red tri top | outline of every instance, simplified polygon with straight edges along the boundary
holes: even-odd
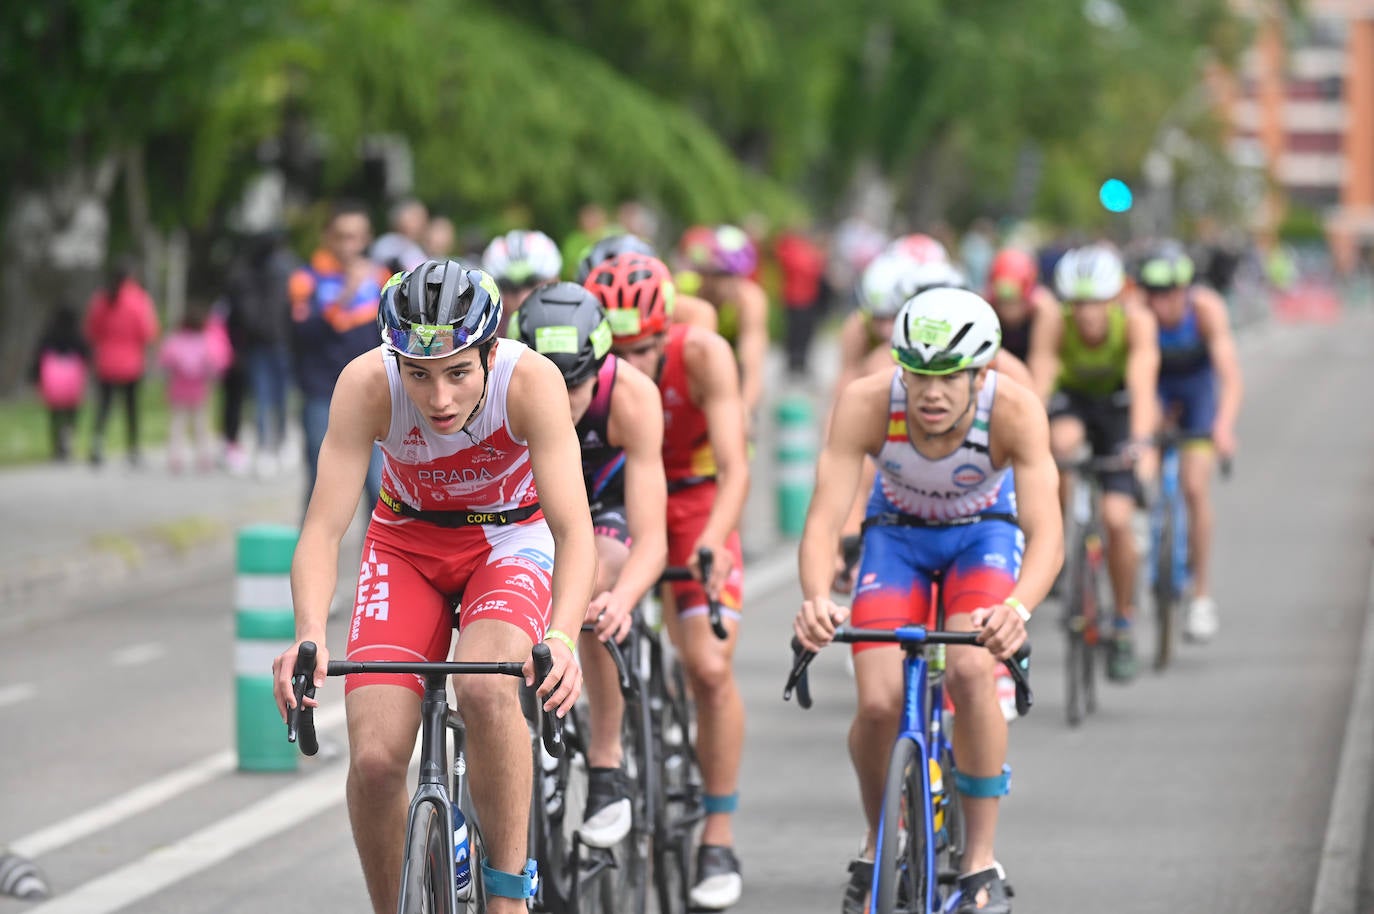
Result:
[[[709,439],[706,415],[691,399],[689,380],[684,355],[685,342],[690,329],[688,325],[676,324],[669,328],[658,385],[661,395],[665,424],[662,457],[668,483],[695,478],[713,478],[716,474],[716,464]]]

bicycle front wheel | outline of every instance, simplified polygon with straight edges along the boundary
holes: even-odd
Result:
[[[1177,598],[1175,587],[1174,550],[1174,506],[1170,501],[1163,504],[1159,533],[1155,542],[1153,594],[1156,614],[1156,648],[1154,666],[1157,671],[1161,671],[1167,667],[1171,659]]]
[[[928,836],[931,801],[929,792],[927,762],[917,743],[910,739],[899,739],[891,755],[883,798],[883,810],[876,852],[877,881],[874,910],[879,914],[929,914],[932,889],[932,869]]]
[[[445,820],[441,808],[432,803],[424,802],[416,810],[407,839],[408,843],[403,891],[402,914],[456,914],[451,905],[452,898],[450,886],[453,878],[454,862],[448,851],[447,833],[452,829],[452,823]]]

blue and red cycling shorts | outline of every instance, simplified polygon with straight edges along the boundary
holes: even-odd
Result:
[[[974,522],[942,527],[870,526],[864,533],[862,554],[851,617],[853,627],[891,629],[910,624],[935,626],[933,583],[939,575],[946,621],[953,617],[1001,603],[1010,594],[1019,575],[1025,540],[1020,528],[1009,520],[991,518]],[[874,643],[853,644],[854,653],[882,646]]]

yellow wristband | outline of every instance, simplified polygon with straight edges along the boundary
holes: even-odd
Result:
[[[1022,619],[1023,623],[1028,622],[1031,616],[1031,612],[1017,598],[1009,596],[1003,602],[1012,608],[1017,614]]]
[[[550,629],[545,633],[544,641],[555,640],[565,644],[574,655],[577,653],[577,647],[576,643],[568,634],[556,629]]]

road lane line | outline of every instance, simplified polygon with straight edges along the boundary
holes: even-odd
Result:
[[[160,658],[165,655],[166,649],[164,645],[158,642],[135,644],[120,649],[112,653],[111,658],[113,663],[118,666],[134,666],[148,663]]]
[[[107,914],[130,905],[230,857],[240,851],[272,837],[343,801],[348,765],[337,763],[271,795],[173,844],[161,848],[132,863],[89,882],[52,901],[30,909],[28,914]]]
[[[1374,572],[1372,568],[1360,653],[1354,677],[1354,694],[1350,706],[1311,907],[1312,914],[1356,914],[1371,794],[1371,782],[1374,778]]]
[[[38,692],[37,686],[31,683],[18,683],[0,688],[0,707],[18,703],[27,700],[36,696]]]
[[[14,851],[30,857],[39,857],[143,812],[232,771],[238,762],[236,750],[224,750],[112,798],[100,805],[11,842]],[[341,701],[316,712],[316,730],[326,730],[340,725],[344,719],[344,707]]]

